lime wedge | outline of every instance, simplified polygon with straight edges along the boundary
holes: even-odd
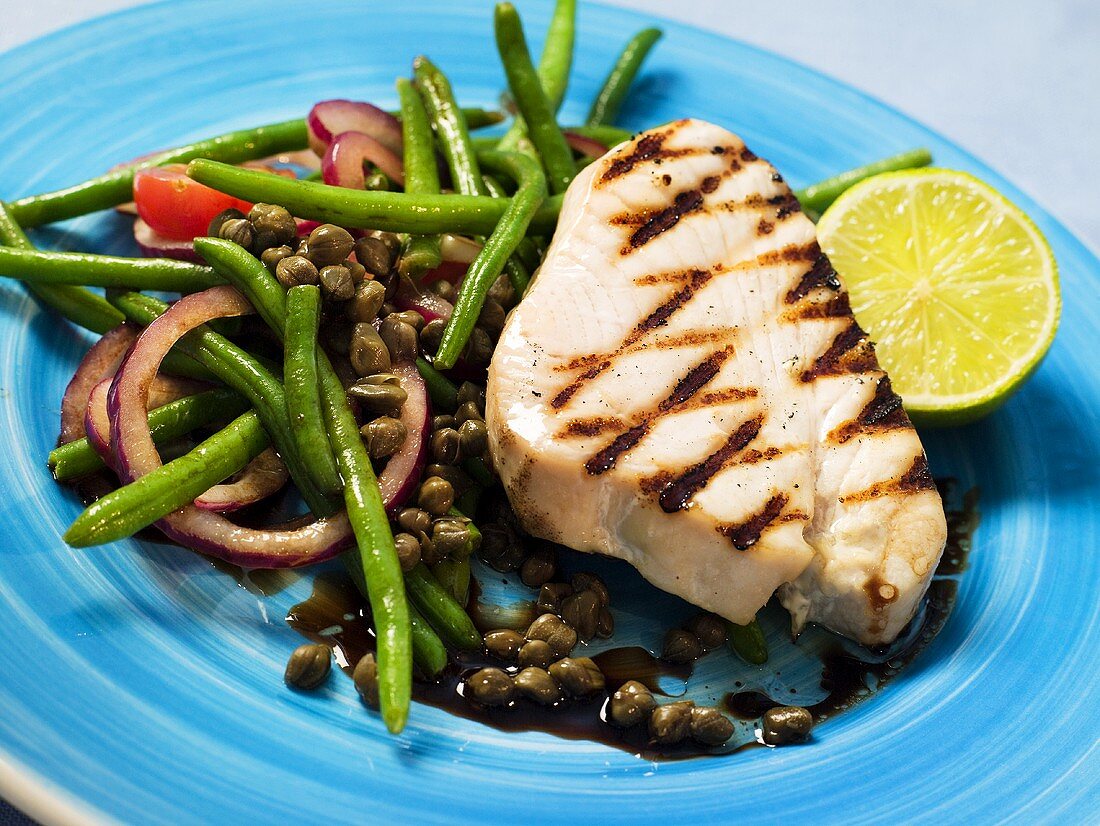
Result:
[[[849,290],[856,318],[876,342],[878,357],[917,424],[949,425],[969,422],[996,409],[1031,375],[1050,346],[1059,323],[1061,303],[1055,258],[1039,230],[1019,208],[969,173],[941,169],[918,169],[882,174],[863,181],[841,195],[823,215],[817,227],[818,240]]]

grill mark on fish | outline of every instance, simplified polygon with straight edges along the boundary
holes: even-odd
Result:
[[[736,549],[740,551],[746,551],[758,542],[764,530],[779,518],[789,500],[786,494],[778,493],[772,496],[761,509],[740,523],[727,523],[717,526],[717,532],[730,539]],[[790,514],[798,518],[805,518],[805,514]]]
[[[643,412],[637,422],[590,458],[585,464],[586,471],[591,475],[600,475],[612,469],[620,457],[639,443],[658,419],[685,403],[717,375],[722,365],[733,353],[733,347],[727,347],[711,354],[679,380],[669,395],[659,403],[655,411]]]
[[[805,273],[798,284],[788,292],[785,299],[787,304],[793,304],[803,298],[812,290],[818,287],[827,287],[834,291],[838,291],[842,288],[837,274],[826,255],[821,253],[818,246],[818,255],[812,268]]]
[[[718,473],[738,452],[742,450],[759,434],[763,421],[763,416],[759,415],[744,422],[727,438],[726,442],[710,455],[664,485],[659,496],[659,504],[666,513],[673,513],[685,508],[693,496],[705,487],[714,475]]]
[[[820,250],[816,241],[805,244],[789,244],[777,250],[768,250],[751,259],[728,265],[715,265],[710,271],[715,275],[754,269],[758,267],[800,263],[812,261],[819,256]],[[680,283],[690,278],[696,270],[678,270],[641,276],[634,279],[633,283],[638,286],[652,286],[669,283]]]
[[[840,497],[840,502],[846,504],[856,502],[862,502],[892,494],[912,494],[935,489],[935,484],[929,468],[925,454],[923,452],[914,457],[908,470],[900,476],[884,482],[878,482],[859,492]]]
[[[866,334],[853,318],[851,323],[835,337],[832,343],[814,362],[809,368],[802,372],[800,379],[803,383],[811,382],[822,376],[837,375],[846,372],[861,372],[874,366],[875,361],[873,347],[866,338]],[[861,348],[853,356],[847,356],[857,348]]]
[[[653,348],[664,350],[700,346],[728,341],[736,328],[725,329],[689,330],[671,335],[655,337],[651,340],[643,339],[620,347],[608,354],[597,354],[578,356],[563,364],[556,364],[551,368],[556,372],[571,372],[591,366],[604,360],[617,358],[635,351]]]
[[[598,180],[597,186],[606,184],[633,171],[637,166],[650,162],[659,164],[668,159],[696,156],[713,152],[708,149],[694,146],[671,149],[665,147],[665,142],[675,134],[683,122],[677,122],[664,132],[651,133],[643,136],[631,146],[622,150],[627,154],[622,154],[611,161]]]
[[[774,229],[775,223],[765,219],[761,219],[758,223],[756,229],[757,235],[769,235]]]
[[[837,427],[827,437],[830,442],[842,444],[859,434],[885,432],[910,426],[910,422],[902,406],[902,399],[893,391],[889,377],[884,375],[879,381],[874,394],[855,419]]]
[[[620,430],[624,426],[624,422],[616,417],[597,416],[588,418],[575,419],[568,422],[559,435],[568,436],[594,437],[608,432]]]
[[[620,255],[627,256],[674,227],[685,216],[702,210],[704,202],[702,193],[698,190],[689,190],[678,193],[675,197],[673,204],[655,213],[632,233],[627,243],[620,250]]]
[[[576,394],[584,384],[596,378],[611,366],[620,353],[631,347],[653,330],[665,325],[670,317],[693,298],[697,291],[713,277],[711,272],[700,270],[693,270],[690,281],[659,305],[631,331],[616,352],[588,369],[555,395],[551,402],[551,406],[556,409],[561,408]]]
[[[783,455],[784,451],[776,447],[768,447],[762,450],[754,449],[749,449],[743,452],[737,460],[737,464],[756,464],[763,461],[769,461]]]

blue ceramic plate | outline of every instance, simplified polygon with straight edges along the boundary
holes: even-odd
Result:
[[[534,822],[784,821],[1080,822],[1095,819],[1100,766],[1097,753],[1100,626],[1098,529],[1100,372],[1095,363],[1100,262],[1027,196],[957,147],[861,93],[776,56],[683,25],[662,23],[667,33],[624,117],[636,128],[691,114],[731,127],[797,185],[906,148],[928,145],[941,165],[972,171],[1022,206],[1047,234],[1060,263],[1067,308],[1054,349],[1028,386],[996,415],[971,427],[925,434],[934,472],[981,490],[982,524],[947,627],[907,671],[866,702],[820,726],[811,744],[783,750],[753,749],[724,758],[653,763],[602,745],[539,734],[508,734],[422,706],[414,707],[407,732],[392,739],[358,703],[349,680],[337,674],[318,695],[294,695],[280,684],[285,655],[301,640],[282,620],[288,607],[310,591],[305,579],[268,598],[249,591],[187,551],[162,544],[129,542],[86,551],[69,550],[59,538],[80,504],[50,480],[43,461],[57,434],[58,399],[88,339],[42,312],[12,283],[0,283],[0,420],[5,434],[0,455],[0,624],[0,793],[50,822],[120,819],[135,822],[430,822],[515,817]],[[463,101],[492,105],[504,83],[493,48],[489,4],[329,2],[323,13],[300,1],[196,1],[149,6],[84,24],[0,56],[0,197],[11,197],[69,184],[153,148],[305,112],[314,100],[342,96],[394,103],[393,79],[423,50],[449,72]],[[563,119],[580,120],[618,45],[648,18],[587,4],[581,10],[577,62]],[[794,688],[804,703],[820,698],[813,671],[785,648],[767,669],[749,673],[726,654],[709,655],[690,689],[694,697],[726,690],[734,678],[775,691]],[[619,625],[625,638],[654,647],[667,623],[688,611],[612,565]],[[125,220],[99,214],[36,234],[41,245],[127,252]],[[544,31],[548,3],[522,4],[530,32]]]

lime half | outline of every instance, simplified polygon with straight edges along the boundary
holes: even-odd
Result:
[[[916,423],[942,425],[965,423],[993,411],[1024,383],[1049,348],[1058,325],[1061,303],[1055,258],[1039,230],[1021,210],[990,187],[967,173],[940,169],[919,169],[883,174],[867,179],[841,195],[823,215],[817,227],[818,240],[849,290],[855,316],[877,344],[879,358]]]

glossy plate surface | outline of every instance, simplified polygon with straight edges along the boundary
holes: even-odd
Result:
[[[69,550],[58,538],[80,504],[50,480],[43,461],[56,436],[60,395],[88,339],[40,311],[13,282],[0,283],[0,486],[0,624],[0,793],[48,820],[111,818],[135,822],[434,822],[515,817],[534,822],[784,821],[1082,822],[1095,819],[1100,770],[1098,756],[1100,521],[1100,371],[1097,367],[1100,261],[1031,200],[972,157],[877,101],[779,57],[689,27],[663,22],[666,33],[625,116],[637,128],[691,114],[730,127],[797,185],[918,144],[932,148],[938,165],[969,170],[1028,210],[1050,240],[1060,264],[1066,301],[1062,328],[1049,356],[1027,388],[992,418],[963,429],[924,434],[935,474],[981,488],[982,522],[955,611],[943,632],[906,672],[869,701],[821,726],[810,745],[783,750],[752,750],[722,759],[651,763],[607,747],[540,734],[509,735],[417,705],[405,734],[392,740],[359,705],[350,682],[338,675],[316,696],[294,695],[280,684],[285,656],[301,639],[282,622],[286,608],[310,590],[304,580],[267,599],[251,593],[188,552],[162,544],[127,542],[88,551]],[[393,80],[423,50],[450,74],[464,102],[492,105],[504,83],[492,41],[490,4],[329,2],[322,13],[309,3],[196,1],[145,7],[85,24],[0,56],[0,198],[72,184],[149,149],[305,112],[316,99],[341,96],[394,104]],[[652,19],[586,4],[581,8],[578,60],[563,120],[578,122],[621,41]],[[127,252],[126,224],[114,215],[97,215],[35,234],[41,245]],[[679,606],[666,605],[657,621],[641,618],[648,593],[622,599],[618,620],[625,633],[653,646]],[[544,31],[549,4],[521,4],[530,33]],[[722,677],[722,661],[715,659],[707,676]]]

